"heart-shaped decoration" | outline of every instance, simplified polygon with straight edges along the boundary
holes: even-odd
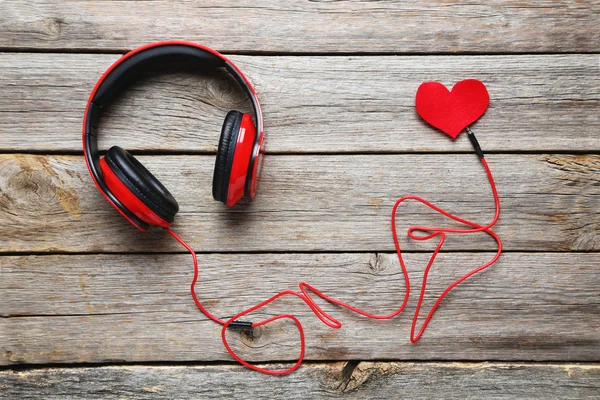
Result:
[[[419,115],[428,123],[444,132],[454,139],[468,126],[480,118],[488,108],[489,102],[489,95],[485,86],[481,81],[474,79],[466,79],[455,84],[451,91],[439,82],[425,82],[419,86],[416,97],[416,108]]]

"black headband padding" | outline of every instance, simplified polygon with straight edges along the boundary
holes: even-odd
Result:
[[[225,61],[219,57],[205,50],[191,46],[179,45],[165,45],[147,49],[127,58],[114,68],[104,80],[96,92],[93,102],[100,107],[105,105],[128,83],[148,70],[154,64],[166,62],[181,62],[212,68],[225,67]]]
[[[110,169],[114,172],[124,185],[128,187],[132,193],[155,213],[168,222],[172,222],[179,209],[178,203],[171,194],[150,171],[149,171],[134,157],[122,148],[117,146],[113,146],[108,151],[105,158]]]
[[[232,164],[242,119],[244,114],[235,110],[230,110],[226,116],[222,128],[217,153],[213,177],[213,199],[226,203]]]

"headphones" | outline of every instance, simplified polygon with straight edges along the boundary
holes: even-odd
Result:
[[[210,319],[222,325],[221,335],[224,346],[232,357],[248,368],[268,374],[279,375],[290,373],[299,367],[305,355],[305,336],[301,322],[292,314],[279,314],[257,322],[238,320],[284,296],[294,296],[302,300],[326,326],[337,329],[342,328],[342,323],[322,309],[314,300],[310,293],[328,302],[347,309],[365,317],[380,320],[393,318],[403,311],[409,299],[410,283],[407,269],[403,260],[395,222],[398,207],[403,201],[414,200],[451,219],[468,226],[462,229],[415,226],[408,229],[408,236],[415,240],[426,240],[439,237],[439,241],[426,266],[421,290],[411,328],[410,339],[414,344],[419,340],[440,302],[458,284],[495,263],[502,251],[502,241],[491,229],[498,220],[500,212],[499,198],[491,172],[475,136],[466,123],[456,132],[443,130],[453,137],[466,128],[470,140],[487,173],[496,205],[496,212],[492,221],[484,226],[456,216],[419,197],[411,195],[398,199],[392,210],[392,233],[399,261],[406,284],[404,299],[400,306],[390,314],[380,315],[367,312],[329,296],[309,284],[300,282],[299,291],[285,290],[229,318],[217,318],[202,305],[195,292],[195,285],[198,279],[198,262],[195,250],[169,228],[180,207],[172,195],[143,165],[124,149],[113,145],[102,159],[98,150],[97,137],[98,125],[101,111],[129,81],[155,64],[166,61],[183,61],[189,64],[212,68],[225,68],[247,93],[251,101],[257,126],[255,128],[251,115],[234,110],[229,111],[222,126],[217,153],[213,178],[213,198],[233,207],[244,195],[254,199],[264,153],[264,139],[262,111],[254,89],[242,72],[229,60],[214,50],[194,43],[179,41],[168,41],[150,44],[127,53],[113,64],[102,76],[95,86],[88,101],[83,122],[83,145],[86,162],[92,178],[101,193],[126,219],[143,232],[151,226],[161,226],[193,255],[194,275],[190,289],[191,295],[198,308]],[[416,325],[425,292],[428,273],[445,240],[447,233],[466,234],[484,231],[498,242],[498,251],[491,260],[462,276],[447,287],[432,306],[420,330],[415,334]],[[254,329],[280,319],[290,319],[295,323],[300,335],[300,354],[296,363],[287,369],[273,370],[251,364],[238,356],[228,343],[226,333],[228,328]],[[448,100],[439,101],[441,84],[429,84],[434,90],[424,105],[427,116],[437,117],[448,108]],[[471,123],[478,119],[485,111],[489,98],[484,84],[465,81],[470,88],[483,86],[485,108]],[[418,93],[417,98],[417,111],[422,115]],[[449,121],[456,125],[455,116]],[[467,112],[467,120],[473,117]],[[423,236],[414,234],[421,231]]]
[[[256,122],[256,128],[250,114],[234,110],[229,111],[222,126],[215,163],[212,192],[214,199],[232,207],[244,196],[254,199],[264,153],[264,133],[262,112],[255,90],[239,68],[228,59],[213,49],[194,43],[182,41],[165,41],[150,44],[131,51],[120,58],[103,74],[93,89],[87,104],[83,121],[82,137],[85,160],[93,181],[109,203],[137,228],[145,232],[150,226],[169,227],[179,209],[178,203],[162,183],[134,157],[121,147],[112,146],[104,157],[100,157],[97,140],[99,119],[102,110],[126,84],[157,64],[176,61],[204,68],[223,68],[231,74],[248,95],[251,101]]]

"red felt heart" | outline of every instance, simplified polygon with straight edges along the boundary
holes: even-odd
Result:
[[[489,104],[489,95],[485,86],[481,81],[474,79],[466,79],[455,84],[451,91],[439,82],[425,82],[419,86],[416,97],[416,108],[419,115],[431,125],[441,130],[455,139],[461,131],[481,117],[487,109]]]

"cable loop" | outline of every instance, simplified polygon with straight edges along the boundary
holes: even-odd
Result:
[[[342,323],[322,309],[311,297],[311,293],[331,303],[371,319],[390,319],[401,313],[407,305],[410,294],[410,281],[399,243],[396,226],[396,217],[398,208],[404,201],[411,200],[417,201],[431,209],[455,221],[471,227],[467,229],[462,229],[416,226],[410,227],[407,232],[409,237],[414,240],[421,241],[429,240],[435,237],[439,237],[438,243],[428,262],[423,274],[423,280],[416,309],[412,321],[410,336],[411,343],[415,343],[419,340],[430,321],[435,311],[443,299],[453,288],[473,275],[489,267],[497,261],[502,251],[502,241],[491,229],[498,220],[500,212],[500,203],[494,180],[486,160],[481,158],[482,163],[485,169],[490,183],[494,198],[496,210],[493,220],[485,226],[463,219],[440,208],[420,197],[411,195],[403,197],[397,200],[392,210],[391,223],[393,238],[398,258],[403,274],[406,288],[403,300],[399,308],[389,314],[380,315],[367,312],[329,296],[303,281],[299,285],[299,291],[285,290],[252,307],[246,309],[226,320],[218,318],[205,309],[197,297],[195,291],[195,286],[198,280],[198,263],[195,251],[174,232],[169,228],[165,228],[177,241],[189,251],[193,258],[194,274],[190,289],[193,300],[199,309],[210,319],[222,325],[222,340],[226,349],[233,358],[243,365],[253,370],[270,375],[283,375],[295,371],[301,364],[305,355],[305,336],[303,327],[298,318],[290,314],[281,314],[252,324],[253,329],[281,319],[289,319],[294,322],[299,332],[300,340],[300,354],[295,364],[287,369],[275,370],[260,367],[243,360],[230,346],[226,337],[227,328],[238,319],[268,305],[283,296],[294,296],[302,300],[311,310],[320,321],[330,328],[337,329],[342,328]],[[438,298],[430,310],[417,334],[415,335],[416,326],[425,293],[429,271],[445,241],[447,233],[465,234],[478,232],[484,232],[491,236],[498,243],[498,249],[494,257],[489,261],[464,275],[449,285]],[[423,232],[425,236],[417,236],[414,232]]]

